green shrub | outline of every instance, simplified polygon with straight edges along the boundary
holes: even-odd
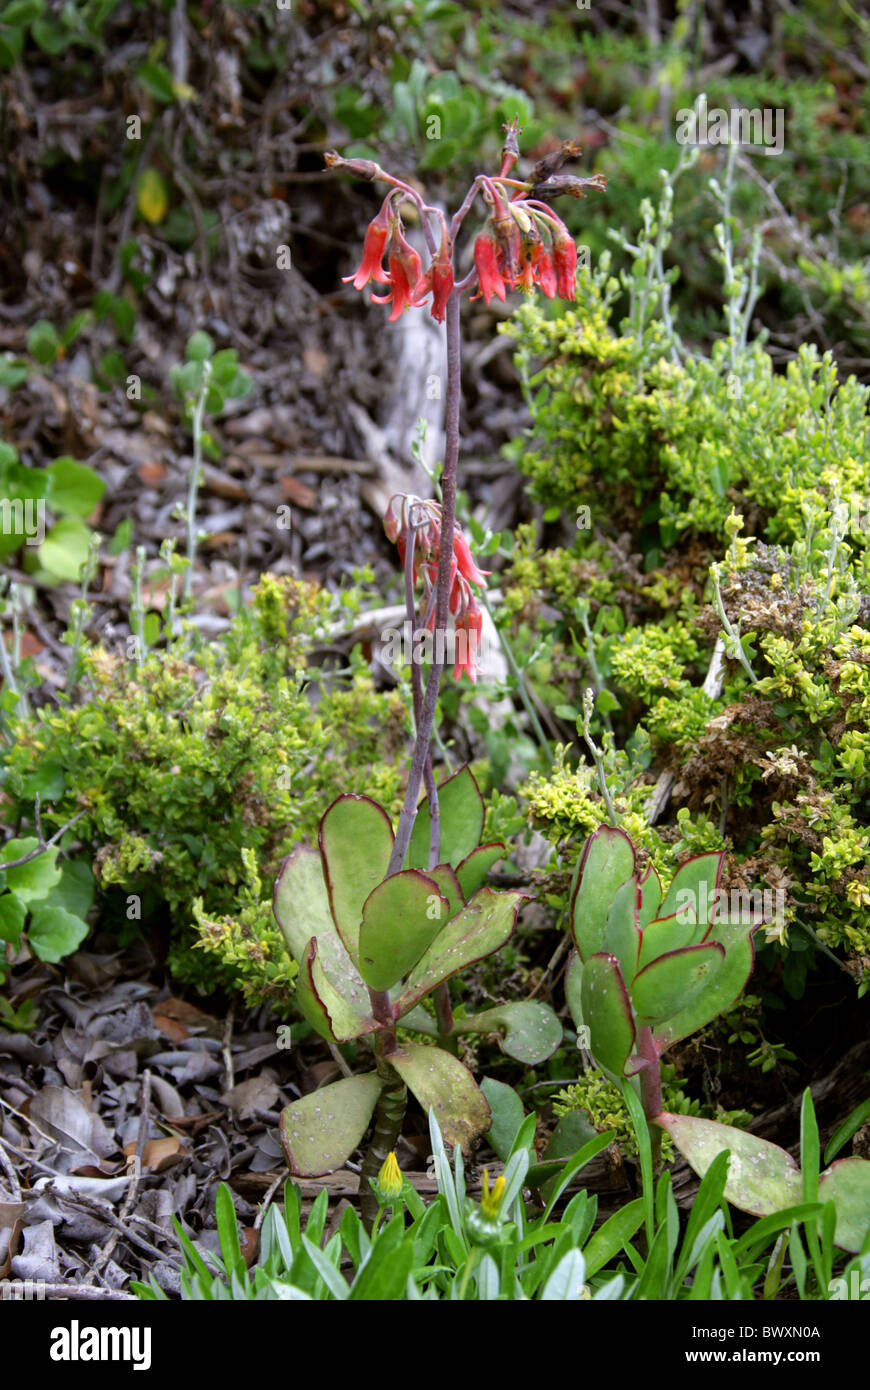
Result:
[[[85,813],[73,832],[92,851],[95,876],[105,895],[105,924],[126,935],[167,912],[172,931],[171,965],[178,977],[210,988],[218,981],[242,986],[250,999],[285,1000],[295,969],[271,913],[271,883],[283,856],[297,840],[314,837],[323,808],[341,791],[368,791],[395,811],[399,789],[398,755],[407,733],[404,706],[397,694],[377,694],[366,671],[358,665],[349,677],[330,680],[308,665],[308,652],[329,608],[328,596],[301,582],[265,575],[254,592],[251,608],[236,617],[224,640],[190,652],[188,638],[173,639],[167,651],[151,652],[139,666],[100,647],[84,653],[83,687],[91,697],[78,705],[41,709],[35,718],[12,721],[13,744],[3,752],[0,768],[9,822],[31,815],[34,793],[41,792],[45,825],[61,825],[79,810]]]
[[[629,318],[617,328],[610,323],[618,287],[605,264],[579,281],[577,308],[550,319],[532,302],[522,305],[510,326],[534,421],[530,437],[510,448],[550,520],[573,532],[571,542],[536,552],[530,531],[520,535],[505,594],[517,628],[553,645],[557,678],[544,694],[563,719],[585,685],[598,685],[605,764],[620,822],[666,873],[682,855],[713,847],[721,820],[732,883],[785,892],[785,920],[768,926],[768,939],[798,945],[786,963],[785,987],[800,995],[807,963],[806,940],[843,950],[863,993],[870,983],[870,816],[867,809],[870,691],[870,594],[867,525],[870,508],[870,392],[851,378],[841,381],[830,357],[806,346],[781,374],[760,340],[746,342],[756,266],[734,260],[731,222],[716,229],[730,293],[729,332],[706,358],[682,343],[670,319],[667,276],[656,270],[650,240],[670,234],[668,192],[657,212],[643,208],[646,224],[629,287]],[[565,748],[548,778],[533,773],[527,786],[530,815],[555,844],[568,835],[575,841],[608,818],[593,768],[573,766]],[[663,771],[674,774],[668,816],[650,825],[651,782]],[[720,634],[725,656],[722,681],[703,687]],[[545,622],[540,607],[549,599],[557,610]]]

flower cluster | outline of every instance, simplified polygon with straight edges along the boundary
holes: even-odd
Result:
[[[436,502],[402,494],[392,496],[384,518],[384,529],[389,539],[396,543],[403,566],[409,541],[413,547],[412,568],[414,583],[423,585],[420,609],[420,620],[423,627],[433,631],[435,620],[435,607],[441,539],[441,506]],[[471,586],[485,587],[487,572],[480,570],[473,558],[467,541],[458,526],[454,526],[449,595],[449,612],[454,617],[457,636],[457,660],[452,674],[458,680],[466,672],[473,684],[477,679],[476,661],[482,627],[483,615]],[[459,646],[460,633],[464,639]]]
[[[426,205],[416,190],[368,160],[345,160],[331,151],[324,157],[329,168],[344,169],[370,181],[381,180],[392,185],[379,211],[367,229],[360,268],[345,280],[361,291],[371,280],[390,287],[389,293],[372,301],[392,304],[391,323],[408,307],[419,307],[431,295],[430,313],[443,323],[448,299],[477,280],[480,293],[489,305],[494,294],[503,302],[507,288],[531,292],[537,285],[548,298],[575,299],[576,245],[563,221],[553,211],[546,200],[559,196],[584,197],[586,187],[606,188],[602,174],[586,178],[559,172],[563,163],[581,152],[571,140],[540,160],[525,183],[508,176],[519,158],[517,121],[507,126],[500,173],[496,176],[478,175],[468,198],[452,222],[450,233],[442,211]],[[453,239],[464,216],[479,192],[490,210],[486,224],[474,242],[474,269],[458,286],[454,280]],[[419,255],[405,238],[399,209],[408,199],[417,206],[433,258],[424,273]],[[440,247],[431,229],[430,218],[441,223]],[[386,255],[388,271],[382,266]]]
[[[395,205],[396,201],[401,201],[401,191],[393,189],[386,197],[378,213],[367,228],[360,267],[352,276],[343,277],[345,282],[352,282],[355,289],[362,290],[371,280],[390,287],[390,293],[384,296],[373,296],[372,301],[379,304],[392,303],[391,323],[408,307],[418,307],[428,294],[432,293],[431,313],[438,322],[443,321],[447,301],[453,288],[453,267],[446,227],[443,232],[440,251],[424,275],[419,255],[406,239],[400,215]],[[389,273],[383,271],[383,260],[386,253]]]

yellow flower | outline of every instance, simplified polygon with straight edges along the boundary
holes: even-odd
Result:
[[[499,1176],[490,1191],[488,1176],[488,1170],[484,1169],[482,1182],[481,1211],[486,1218],[493,1219],[497,1216],[498,1210],[505,1189],[505,1181],[503,1176]]]
[[[846,894],[849,900],[855,907],[870,906],[870,890],[867,885],[859,880],[852,880],[847,885],[846,890]]]
[[[391,1151],[381,1167],[376,1184],[378,1195],[385,1201],[394,1202],[400,1197],[403,1186],[403,1180],[397,1161],[395,1152]]]

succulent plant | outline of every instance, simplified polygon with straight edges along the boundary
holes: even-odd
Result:
[[[492,1122],[486,1097],[421,1002],[458,971],[498,950],[511,937],[524,892],[494,890],[484,884],[491,866],[506,853],[503,844],[480,845],[484,816],[482,797],[471,772],[465,767],[439,787],[442,863],[424,871],[430,846],[428,805],[419,808],[404,867],[387,877],[394,841],[394,829],[384,809],[366,795],[340,795],[327,810],[320,823],[318,851],[300,844],[285,860],[276,883],[273,911],[299,968],[297,996],[300,1009],[313,1028],[332,1044],[363,1038],[372,1045],[376,1068],[331,1084],[289,1105],[282,1114],[281,1134],[292,1173],[315,1176],[339,1168],[361,1142],[380,1103],[375,1133],[383,1140],[401,1124],[407,1086],[427,1113],[432,1108],[447,1142],[467,1148]],[[453,1032],[504,1032],[503,1048],[529,1064],[544,1060],[561,1041],[561,1025],[547,1005],[528,1001],[496,1007],[458,1022]],[[398,1026],[432,1036],[448,1046],[397,1039]],[[392,1139],[382,1155],[378,1146],[376,1173],[393,1145]]]

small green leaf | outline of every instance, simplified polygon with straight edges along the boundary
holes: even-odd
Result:
[[[59,336],[53,324],[46,320],[37,320],[28,332],[27,347],[31,355],[43,366],[48,366],[54,363],[61,349],[61,344]]]
[[[88,934],[88,926],[85,921],[63,908],[58,907],[36,906],[33,911],[27,934],[28,940],[37,957],[44,961],[55,963],[74,952]]]
[[[213,356],[215,345],[213,340],[208,333],[200,330],[192,334],[186,345],[186,356],[188,361],[195,362],[202,362]]]
[[[20,899],[27,904],[45,898],[60,880],[62,871],[55,864],[58,851],[55,846],[25,863],[4,871],[6,886],[15,892]],[[36,837],[27,837],[9,841],[0,852],[0,871],[5,863],[22,858],[38,848],[39,842]]]
[[[319,1176],[334,1171],[343,1165],[360,1143],[368,1127],[382,1088],[382,1082],[374,1071],[333,1083],[294,1102],[282,1111],[280,1126],[281,1138],[291,1172],[296,1176]]]

